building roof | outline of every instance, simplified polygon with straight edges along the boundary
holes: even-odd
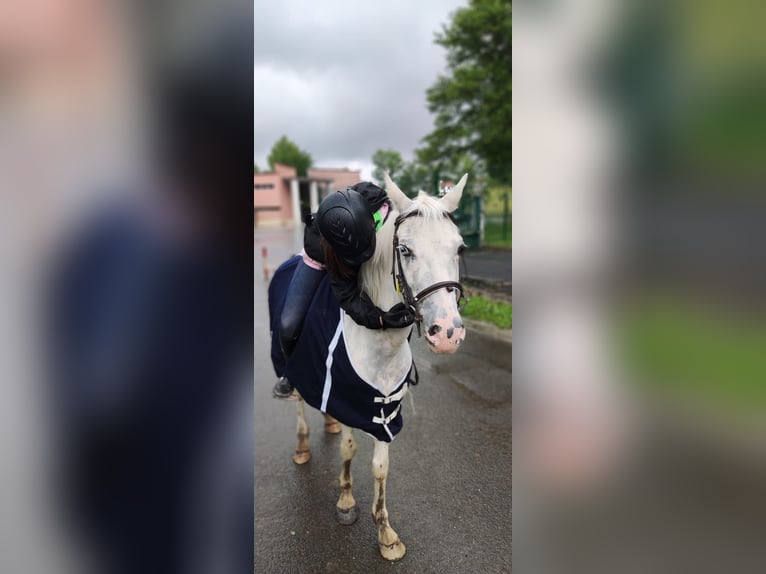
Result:
[[[309,168],[307,176],[298,176],[297,171],[294,167],[283,164],[276,163],[273,171],[254,173],[254,182],[258,180],[260,176],[270,177],[281,176],[283,180],[291,180],[296,179],[300,182],[309,182],[314,181],[322,183],[331,183],[335,181],[340,177],[345,179],[349,176],[354,176],[357,180],[360,176],[360,170],[354,170],[347,168],[325,168],[315,167]]]

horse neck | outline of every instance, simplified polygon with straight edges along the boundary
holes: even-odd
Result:
[[[411,350],[407,340],[410,328],[398,329],[372,330],[359,325],[346,315],[344,321],[344,335],[350,360],[358,374],[364,379],[370,382],[385,395],[390,394],[405,375],[412,362]]]
[[[407,340],[410,328],[372,330],[357,324],[347,315],[344,324],[344,331],[350,359],[361,376],[372,382],[386,395],[393,390],[411,364],[411,352]],[[393,256],[393,227],[397,212],[393,212],[386,223],[377,234],[375,255],[360,269],[360,285],[376,306],[385,311],[402,300],[394,289],[391,274],[391,267]]]

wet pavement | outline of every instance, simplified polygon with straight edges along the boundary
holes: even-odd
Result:
[[[270,398],[275,377],[268,355],[269,342],[266,286],[262,271],[262,246],[268,248],[268,265],[275,266],[300,247],[300,234],[288,229],[262,229],[255,232],[255,509],[255,573],[363,573],[392,572],[433,574],[472,573],[502,573],[511,571],[511,343],[469,328],[464,346],[453,356],[431,354],[422,339],[413,341],[413,351],[420,373],[420,383],[403,402],[404,429],[391,446],[387,501],[391,524],[407,546],[407,554],[400,562],[388,563],[378,554],[376,532],[371,516],[373,481],[371,473],[372,439],[357,431],[358,450],[352,466],[355,498],[361,510],[359,520],[349,527],[336,524],[334,514],[340,469],[339,435],[325,435],[322,415],[309,407],[307,416],[311,430],[312,461],[297,467],[290,458],[295,447],[296,404]]]

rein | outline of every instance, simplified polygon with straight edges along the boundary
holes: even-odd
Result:
[[[422,337],[421,326],[423,318],[418,311],[418,304],[427,297],[440,289],[445,288],[449,291],[457,289],[459,293],[458,304],[464,297],[464,290],[461,283],[453,281],[443,281],[437,282],[423,289],[414,296],[410,286],[406,279],[401,261],[401,255],[399,250],[398,227],[406,219],[420,215],[419,211],[415,210],[398,216],[395,221],[393,240],[393,251],[394,255],[391,272],[395,290],[402,295],[406,305],[410,307],[415,315],[415,321],[417,325],[418,337]],[[444,217],[450,218],[454,224],[454,219],[450,213],[444,212]]]

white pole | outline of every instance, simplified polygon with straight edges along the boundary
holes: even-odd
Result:
[[[291,202],[292,210],[292,216],[295,226],[300,227],[301,223],[300,201],[299,186],[299,182],[297,178],[290,179]]]

